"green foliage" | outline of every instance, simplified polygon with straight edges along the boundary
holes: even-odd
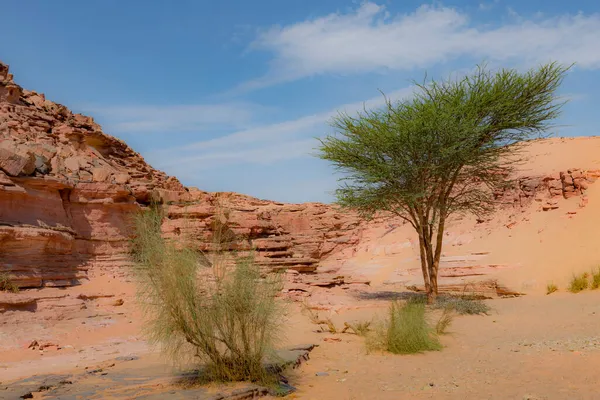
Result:
[[[461,315],[467,314],[470,315],[489,314],[490,308],[483,300],[467,296],[439,295],[433,305],[433,308],[438,309],[450,309]]]
[[[418,353],[426,351],[436,351],[442,348],[436,333],[429,325],[426,318],[426,308],[424,302],[414,301],[409,301],[404,304],[394,301],[390,306],[388,320],[381,324],[372,332],[367,337],[366,345],[369,350],[379,350],[388,351],[395,354],[407,354]]]
[[[422,271],[426,289],[431,301],[437,292],[437,273],[441,254],[445,221],[450,215],[458,213],[471,213],[479,215],[492,211],[496,203],[494,192],[510,184],[515,165],[521,161],[519,151],[525,141],[543,134],[550,126],[550,122],[559,115],[563,103],[557,101],[556,92],[563,80],[568,68],[552,63],[524,73],[511,69],[503,69],[494,73],[483,67],[460,79],[417,84],[413,97],[394,103],[386,99],[385,108],[360,112],[356,117],[341,113],[332,123],[335,133],[322,139],[318,156],[331,162],[336,169],[343,173],[342,184],[336,191],[337,203],[356,210],[366,217],[382,211],[394,214],[411,224],[419,236]]]
[[[591,277],[592,275],[591,289],[595,290],[596,289],[600,288],[600,267],[599,267],[595,270],[597,271],[592,271]]]
[[[588,277],[589,279],[589,277],[588,273],[583,273],[579,275],[573,275],[568,287],[568,290],[573,293],[577,293],[582,291],[588,288],[589,284]]]
[[[4,273],[0,273],[0,291],[5,291],[9,292],[18,293],[20,289],[19,290],[19,286],[14,283],[10,278],[8,274]]]
[[[547,284],[547,295],[551,294],[557,291],[558,291],[558,287],[554,283],[551,283]]]
[[[272,275],[262,278],[258,267],[251,256],[236,258],[232,266],[227,263],[222,252],[206,256],[184,245],[163,239],[161,232],[162,213],[155,207],[137,215],[135,219],[136,236],[133,240],[132,247],[138,279],[140,284],[138,292],[148,320],[146,331],[151,342],[162,346],[163,350],[177,362],[189,361],[190,356],[203,365],[205,378],[222,381],[236,381],[241,380],[266,381],[270,378],[264,367],[265,357],[273,357],[274,346],[277,342],[283,311],[276,297],[281,287],[280,277]]]

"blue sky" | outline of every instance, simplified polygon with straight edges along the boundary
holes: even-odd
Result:
[[[123,139],[155,167],[179,178],[184,184],[211,191],[233,191],[286,202],[331,201],[337,178],[328,164],[310,155],[318,143],[314,138],[332,132],[326,122],[339,110],[349,111],[381,104],[380,90],[395,99],[411,94],[410,82],[427,76],[439,78],[464,73],[483,60],[493,67],[504,66],[525,69],[550,60],[575,64],[561,91],[571,99],[554,133],[563,136],[596,135],[600,97],[600,6],[596,0],[553,1],[463,0],[424,3],[410,0],[375,0],[368,2],[332,0],[259,0],[179,1],[117,0],[89,1],[2,0],[1,60],[9,64],[20,85],[46,94],[47,98],[94,117],[108,133]]]

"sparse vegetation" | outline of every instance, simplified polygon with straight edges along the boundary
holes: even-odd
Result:
[[[277,342],[283,311],[276,298],[281,282],[279,277],[272,275],[262,278],[258,267],[251,256],[236,258],[232,266],[228,264],[218,252],[212,255],[204,255],[180,242],[176,243],[162,238],[161,231],[162,214],[157,206],[139,214],[135,218],[136,236],[133,240],[133,253],[136,263],[136,271],[140,282],[139,296],[148,318],[146,330],[151,342],[160,345],[175,362],[188,361],[190,356],[201,364],[204,378],[221,381],[233,381],[246,380],[267,382],[270,378],[264,366],[265,357],[274,357],[273,350]],[[218,231],[216,237],[222,237]]]
[[[594,272],[593,270],[591,274],[592,280],[591,285],[591,289],[595,290],[596,289],[600,288],[600,267],[598,267]]]
[[[583,273],[579,275],[573,275],[568,287],[568,290],[573,293],[578,293],[588,288],[589,286],[589,280],[588,282],[589,274],[587,273]]]
[[[464,295],[458,296],[446,295],[442,295],[438,297],[433,305],[433,308],[438,309],[450,309],[461,315],[467,314],[471,315],[488,314],[491,308],[482,300],[473,296]]]
[[[392,302],[389,309],[388,319],[368,335],[366,343],[368,350],[379,350],[388,351],[395,354],[409,354],[427,351],[434,351],[441,350],[442,347],[435,330],[430,327],[426,318],[426,305],[421,301],[410,300],[403,304],[396,301]]]
[[[375,110],[365,110],[354,116],[342,113],[331,122],[335,132],[321,140],[319,156],[333,164],[343,175],[344,184],[336,191],[337,203],[356,210],[368,219],[381,212],[386,212],[408,222],[418,234],[421,266],[428,302],[433,303],[438,293],[437,280],[446,222],[451,215],[469,213],[480,216],[493,210],[498,203],[494,193],[512,184],[512,173],[524,155],[520,151],[526,141],[547,131],[552,120],[559,116],[563,103],[556,95],[568,69],[553,62],[524,73],[514,69],[502,69],[494,73],[481,66],[474,73],[454,81],[416,83],[414,96],[395,103],[385,98],[385,106]]]
[[[321,332],[328,332],[333,334],[338,333],[337,329],[331,318],[320,318],[319,314],[314,310],[305,302],[302,305],[302,313],[306,315],[313,324],[318,325]]]
[[[453,320],[455,310],[451,307],[447,307],[443,309],[443,310],[441,315],[436,324],[435,330],[438,335],[441,335],[447,333],[447,329],[451,324]]]
[[[547,283],[547,287],[546,294],[548,295],[553,293],[557,291],[558,291],[558,286],[553,283],[549,283],[548,285]]]
[[[3,291],[17,293],[19,292],[19,286],[14,283],[10,278],[8,274],[4,273],[0,273],[0,291]]]
[[[345,326],[343,332],[345,332],[348,330],[352,331],[352,333],[357,334],[355,335],[366,337],[371,330],[371,326],[372,322],[370,321],[360,321],[358,322],[353,323],[345,322],[344,324]]]

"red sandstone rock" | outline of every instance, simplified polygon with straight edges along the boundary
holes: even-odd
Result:
[[[5,271],[21,287],[62,286],[77,284],[95,270],[105,268],[118,268],[128,265],[128,240],[131,234],[130,215],[153,199],[168,204],[164,231],[167,236],[189,235],[196,240],[200,249],[209,250],[211,241],[211,224],[217,211],[217,203],[229,211],[228,225],[240,238],[235,247],[241,250],[255,249],[259,263],[269,270],[290,269],[306,272],[315,271],[319,260],[337,250],[356,244],[358,219],[322,204],[307,204],[293,205],[260,200],[234,193],[210,194],[194,188],[184,188],[178,180],[152,168],[140,156],[119,139],[104,134],[92,118],[73,113],[63,106],[47,100],[43,94],[25,90],[14,83],[6,65],[0,63],[0,241],[3,253],[0,263],[0,271]]]

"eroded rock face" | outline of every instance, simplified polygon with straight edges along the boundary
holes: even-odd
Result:
[[[237,239],[234,244],[235,250],[254,250],[259,264],[270,270],[292,269],[301,272],[314,272],[320,260],[338,250],[357,244],[359,239],[359,220],[357,216],[337,210],[330,206],[316,203],[294,204],[284,204],[271,201],[261,200],[235,193],[208,193],[193,189],[183,194],[187,201],[172,201],[167,208],[167,219],[162,228],[168,237],[180,236],[192,239],[201,250],[210,251],[213,242],[212,227],[216,218],[221,217]]]
[[[259,261],[267,270],[290,269],[306,272],[314,271],[319,260],[340,248],[351,246],[358,241],[355,229],[359,221],[355,216],[343,214],[323,204],[290,205],[260,200],[232,193],[216,195],[184,187],[178,180],[152,168],[142,157],[120,140],[105,134],[92,118],[73,113],[63,106],[47,100],[43,94],[25,90],[15,84],[6,64],[0,63],[0,271],[7,272],[13,281],[22,287],[65,286],[76,284],[98,271],[109,268],[118,271],[129,264],[128,241],[131,235],[130,215],[153,199],[168,203],[168,217],[163,228],[167,236],[190,235],[201,249],[209,250],[212,241],[210,228],[218,208],[228,209],[228,225],[240,238],[235,245],[240,249],[255,249]]]
[[[186,191],[177,180],[147,165],[143,158],[121,141],[102,132],[100,128],[91,118],[70,112],[66,107],[46,100],[43,94],[24,90],[14,83],[6,65],[0,64],[0,271],[7,272],[18,285],[28,287],[72,285],[87,277],[90,268],[108,266],[122,266],[128,262],[127,247],[130,231],[128,216],[142,204],[148,202],[150,193],[156,189]]]

